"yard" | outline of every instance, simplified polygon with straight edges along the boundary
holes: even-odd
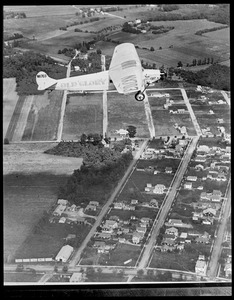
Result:
[[[125,261],[132,259],[132,261],[127,265],[130,266],[134,266],[139,256],[141,251],[141,247],[133,245],[123,244],[119,243],[115,249],[110,251],[110,254],[102,254],[100,259],[99,262],[101,265],[123,266]],[[103,260],[102,258],[103,255]]]
[[[38,282],[43,275],[44,274],[34,274],[27,272],[8,272],[4,273],[4,281],[5,283],[24,282],[24,283],[31,282]]]
[[[62,139],[67,140],[79,139],[82,134],[97,133],[102,134],[103,122],[102,93],[89,94],[85,95],[75,96],[70,95],[68,98],[65,112],[63,130]]]
[[[27,96],[29,97],[33,97],[31,108],[28,115],[27,121],[22,138],[23,141],[39,141],[56,140],[57,138],[58,129],[60,118],[61,108],[63,96],[63,91],[54,91],[49,94],[46,92],[42,95]]]
[[[199,255],[205,255],[206,258],[208,258],[210,251],[210,245],[196,244],[194,243],[190,245],[185,245],[185,249],[181,252],[177,253],[173,252],[167,252],[155,251],[152,257],[152,259],[150,263],[150,267],[155,268],[169,269],[186,271],[189,272],[195,272],[195,266]]]
[[[128,126],[131,125],[136,127],[136,137],[142,138],[149,137],[149,131],[143,102],[137,102],[134,97],[134,94],[126,95],[115,93],[107,93],[108,119],[108,129],[109,135],[114,134],[116,130],[123,129],[127,129]]]

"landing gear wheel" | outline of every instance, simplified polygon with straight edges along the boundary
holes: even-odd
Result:
[[[144,92],[143,94],[141,91],[138,91],[135,95],[135,99],[138,101],[143,101],[145,98]]]

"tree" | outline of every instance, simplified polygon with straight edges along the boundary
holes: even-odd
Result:
[[[154,47],[152,47],[151,46],[150,51],[155,51]]]
[[[137,272],[137,276],[140,278],[142,278],[144,274],[144,270],[143,269],[139,269]]]
[[[182,62],[180,60],[177,65],[178,68],[182,68],[183,66]]]
[[[136,131],[136,127],[131,125],[129,126],[128,126],[127,130],[129,133],[129,137],[131,138],[135,137]]]
[[[162,47],[159,47],[159,50],[162,50]]]
[[[101,49],[97,49],[96,52],[98,55],[101,55],[102,52]]]
[[[9,144],[9,142],[8,138],[4,138],[4,144]]]
[[[69,266],[65,265],[63,267],[63,271],[65,274],[68,270],[68,267]]]
[[[85,145],[86,144],[87,136],[87,135],[83,133],[80,138],[80,141],[81,145]]]
[[[86,269],[86,275],[88,276],[92,276],[96,273],[94,268],[92,267],[90,267]]]

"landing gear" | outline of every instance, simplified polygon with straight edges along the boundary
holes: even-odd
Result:
[[[143,101],[145,98],[145,96],[143,92],[139,91],[135,94],[135,99],[138,101]]]

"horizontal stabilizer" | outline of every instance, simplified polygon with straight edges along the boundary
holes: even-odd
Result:
[[[36,81],[38,85],[38,90],[55,89],[56,83],[57,85],[57,80],[54,79],[49,77],[45,72],[41,71],[36,75]]]

